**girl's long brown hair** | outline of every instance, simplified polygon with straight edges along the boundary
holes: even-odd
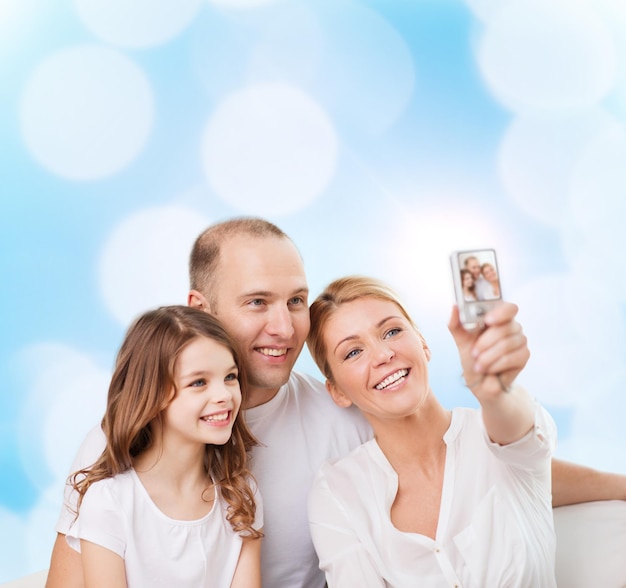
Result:
[[[237,346],[216,318],[200,310],[184,306],[168,306],[147,312],[138,318],[130,327],[118,354],[108,393],[107,408],[101,424],[107,440],[105,450],[94,464],[71,475],[69,480],[79,495],[77,513],[86,492],[93,483],[128,470],[133,465],[134,459],[154,443],[154,423],[162,420],[162,412],[172,400],[175,388],[174,368],[177,360],[184,348],[197,337],[207,337],[228,349],[232,354],[238,369],[243,406],[247,393],[247,377]],[[228,505],[227,518],[235,531],[254,538],[263,534],[254,529],[255,507],[253,492],[249,485],[248,451],[257,443],[240,413],[235,420],[230,440],[224,445],[206,445],[205,460],[208,484],[214,479]]]

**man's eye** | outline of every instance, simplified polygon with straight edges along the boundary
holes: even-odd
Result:
[[[249,304],[253,306],[260,306],[264,304],[264,300],[262,299],[253,299],[255,300],[251,300]]]
[[[299,296],[295,296],[290,299],[289,303],[294,306],[301,305],[305,304],[305,301],[303,297]]]

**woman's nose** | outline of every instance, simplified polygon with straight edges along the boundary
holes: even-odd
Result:
[[[375,356],[378,363],[382,364],[392,360],[395,355],[394,350],[387,344],[382,343],[378,345]]]

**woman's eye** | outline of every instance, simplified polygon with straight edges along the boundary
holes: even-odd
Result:
[[[360,349],[353,349],[346,354],[344,359],[350,359],[357,356],[360,352]]]
[[[401,332],[403,330],[400,328],[393,328],[391,329],[385,333],[385,338],[390,338],[395,336]]]

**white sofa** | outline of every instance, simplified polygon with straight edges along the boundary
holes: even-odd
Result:
[[[626,588],[626,501],[601,501],[562,507],[554,509],[554,516],[557,539],[556,572],[558,588]],[[0,588],[44,588],[47,574],[47,569],[0,585]]]
[[[561,507],[554,509],[554,517],[557,540],[556,567],[557,584],[559,588],[626,588],[626,501],[600,501]]]
[[[43,570],[36,573],[22,577],[4,584],[0,584],[0,588],[44,588],[47,576],[47,570]]]

